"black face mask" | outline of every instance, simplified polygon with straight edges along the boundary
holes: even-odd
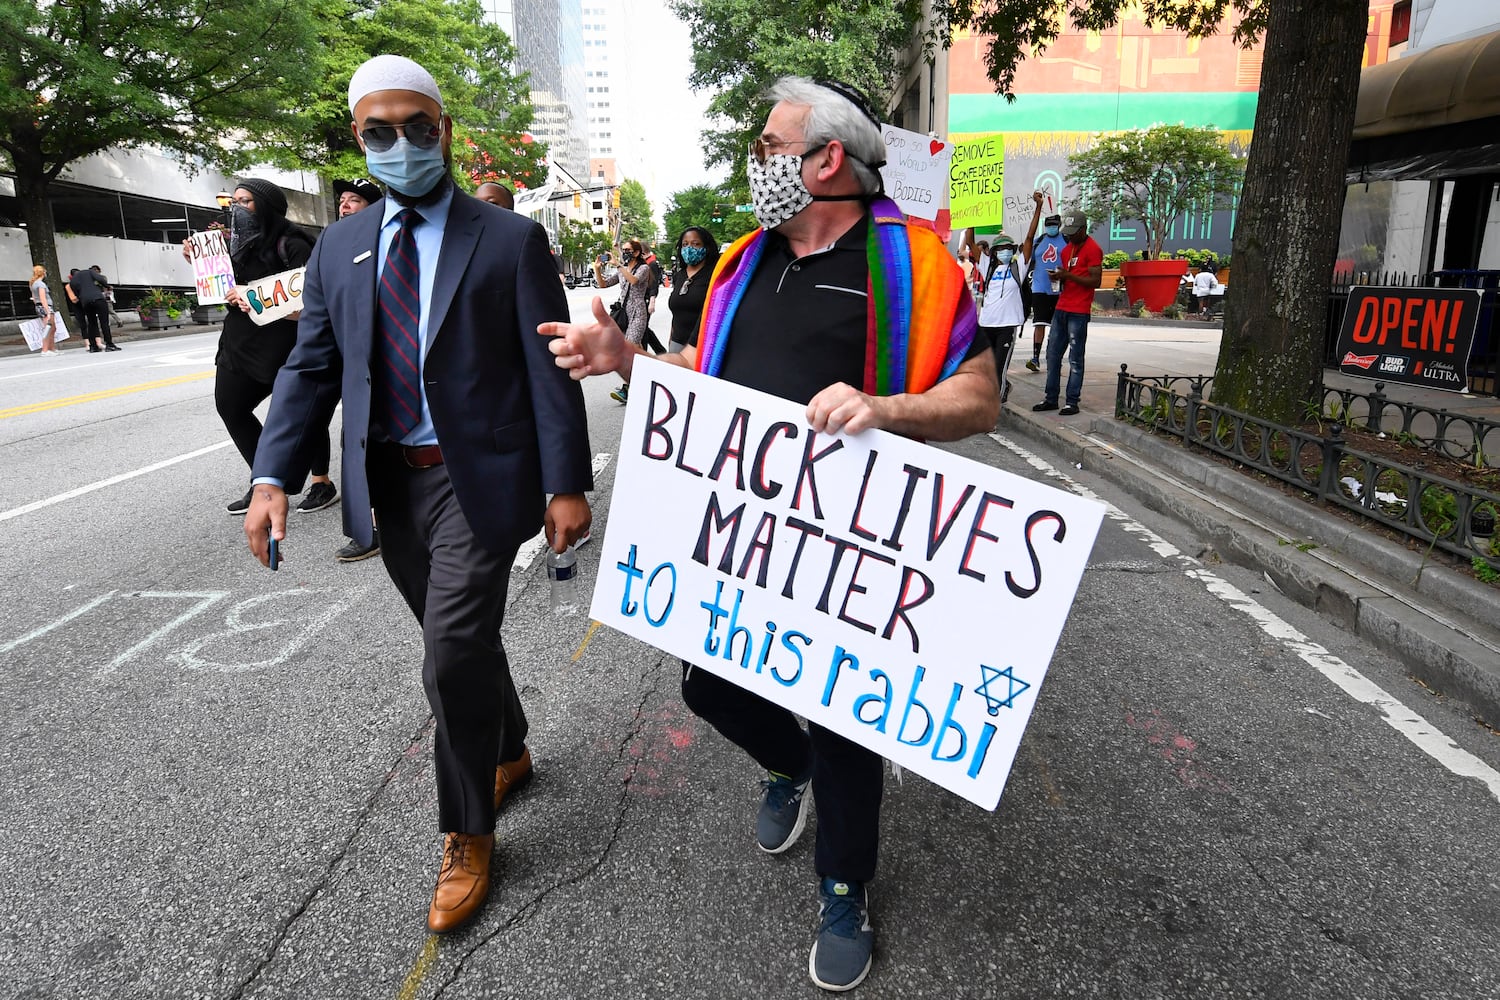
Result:
[[[232,209],[230,227],[230,255],[237,256],[260,237],[260,226],[256,215],[243,205],[235,204]]]

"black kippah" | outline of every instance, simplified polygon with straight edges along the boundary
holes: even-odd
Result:
[[[852,104],[879,130],[881,124],[868,99],[856,88],[844,82],[827,78],[815,78],[813,82],[839,94]]]

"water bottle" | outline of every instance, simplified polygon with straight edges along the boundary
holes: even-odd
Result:
[[[578,588],[577,577],[578,568],[576,554],[569,548],[560,553],[548,548],[545,560],[550,583],[551,609],[555,615],[564,616],[577,614],[581,606],[581,599]]]

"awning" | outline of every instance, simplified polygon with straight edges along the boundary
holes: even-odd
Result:
[[[1433,180],[1500,173],[1500,35],[1499,31],[1441,46],[1365,70],[1361,75],[1347,178],[1349,183],[1382,180]]]
[[[1361,74],[1353,136],[1356,140],[1399,134],[1500,115],[1500,31],[1447,44],[1411,56],[1369,68]]]

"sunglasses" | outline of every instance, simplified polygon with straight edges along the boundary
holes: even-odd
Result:
[[[359,132],[368,149],[377,152],[387,151],[397,142],[398,134],[403,134],[411,145],[421,149],[430,149],[438,143],[443,132],[439,124],[427,122],[409,122],[395,125],[373,125]]]
[[[809,145],[811,140],[767,141],[757,136],[749,145],[750,155],[758,162],[764,164],[769,155],[773,155],[774,150],[797,145]],[[812,146],[803,153],[804,158],[812,155],[825,147],[828,143],[824,142]]]

